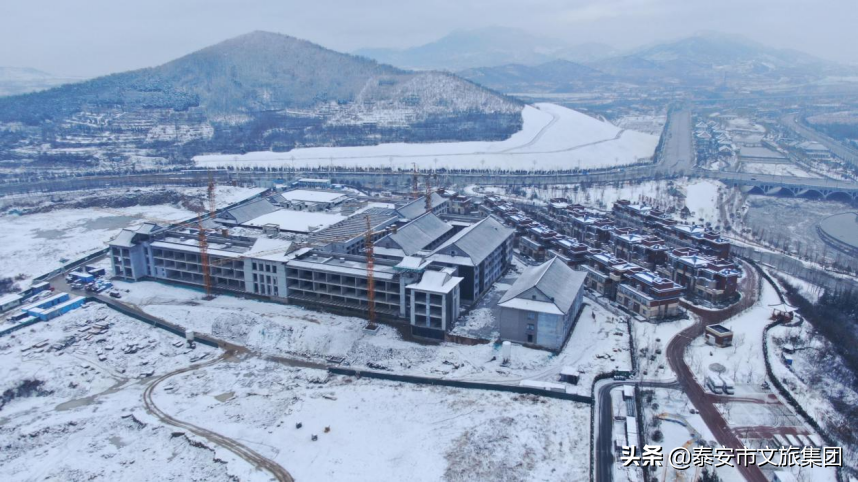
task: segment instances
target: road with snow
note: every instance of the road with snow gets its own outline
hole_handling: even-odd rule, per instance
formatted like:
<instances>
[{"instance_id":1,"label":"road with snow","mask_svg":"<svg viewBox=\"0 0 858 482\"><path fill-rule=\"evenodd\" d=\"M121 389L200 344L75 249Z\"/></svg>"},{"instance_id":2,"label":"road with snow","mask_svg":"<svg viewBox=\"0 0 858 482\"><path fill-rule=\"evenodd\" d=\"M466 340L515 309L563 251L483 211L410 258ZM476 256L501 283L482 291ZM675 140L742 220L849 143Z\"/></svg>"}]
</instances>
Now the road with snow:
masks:
<instances>
[{"instance_id":1,"label":"road with snow","mask_svg":"<svg viewBox=\"0 0 858 482\"><path fill-rule=\"evenodd\" d=\"M662 147L658 161L657 170L668 174L690 173L695 167L692 134L692 120L691 111L687 108L671 111L667 124Z\"/></svg>"},{"instance_id":2,"label":"road with snow","mask_svg":"<svg viewBox=\"0 0 858 482\"><path fill-rule=\"evenodd\" d=\"M855 166L858 166L858 152L854 149L850 148L823 134L805 126L797 121L795 114L784 116L781 120L782 124L786 126L798 134L812 141L818 142L826 147L830 150L837 156Z\"/></svg>"},{"instance_id":3,"label":"road with snow","mask_svg":"<svg viewBox=\"0 0 858 482\"><path fill-rule=\"evenodd\" d=\"M718 311L698 309L692 305L685 305L687 309L696 313L699 321L675 336L668 345L666 353L669 364L676 376L680 386L715 437L719 444L734 450L744 448L744 444L733 431L704 389L696 380L685 359L686 350L694 339L703 335L706 326L719 323L751 307L759 298L758 275L750 265L744 264L743 269L746 275L741 281L742 300L728 309ZM757 465L746 466L736 463L737 469L748 482L769 482Z\"/></svg>"}]
</instances>

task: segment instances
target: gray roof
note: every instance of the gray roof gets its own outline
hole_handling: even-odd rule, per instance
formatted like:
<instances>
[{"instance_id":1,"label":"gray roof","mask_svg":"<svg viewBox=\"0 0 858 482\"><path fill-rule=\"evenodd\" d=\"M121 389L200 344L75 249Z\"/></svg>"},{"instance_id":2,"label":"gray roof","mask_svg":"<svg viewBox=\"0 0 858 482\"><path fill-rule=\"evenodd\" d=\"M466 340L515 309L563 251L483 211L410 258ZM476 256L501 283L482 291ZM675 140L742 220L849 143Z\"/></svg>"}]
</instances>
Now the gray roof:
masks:
<instances>
[{"instance_id":1,"label":"gray roof","mask_svg":"<svg viewBox=\"0 0 858 482\"><path fill-rule=\"evenodd\" d=\"M422 196L414 200L397 209L400 215L405 218L413 219L426 212L425 201L425 197ZM434 192L431 195L431 206L433 209L447 201L447 199Z\"/></svg>"},{"instance_id":2,"label":"gray roof","mask_svg":"<svg viewBox=\"0 0 858 482\"><path fill-rule=\"evenodd\" d=\"M452 226L431 213L426 213L416 219L412 222L398 229L397 233L389 235L390 239L396 243L407 255L411 255L418 251L422 250L452 230Z\"/></svg>"},{"instance_id":3,"label":"gray roof","mask_svg":"<svg viewBox=\"0 0 858 482\"><path fill-rule=\"evenodd\" d=\"M243 205L227 210L226 214L233 218L237 224L242 224L264 215L278 210L277 206L276 206L267 199L259 199Z\"/></svg>"},{"instance_id":4,"label":"gray roof","mask_svg":"<svg viewBox=\"0 0 858 482\"><path fill-rule=\"evenodd\" d=\"M123 229L109 244L110 246L130 248L134 246L133 240L135 233L134 231L127 229Z\"/></svg>"},{"instance_id":5,"label":"gray roof","mask_svg":"<svg viewBox=\"0 0 858 482\"><path fill-rule=\"evenodd\" d=\"M120 232L114 239L109 242L110 246L130 248L136 244L135 236L139 234L151 235L166 228L164 228L154 223L147 222L135 228L126 228L120 231Z\"/></svg>"},{"instance_id":6,"label":"gray roof","mask_svg":"<svg viewBox=\"0 0 858 482\"><path fill-rule=\"evenodd\" d=\"M353 215L346 219L331 225L319 231L312 233L310 237L311 242L340 242L349 240L359 236L363 236L366 232L366 217L370 216L370 223L374 231L387 226L398 218L398 214L395 210L386 208L374 207Z\"/></svg>"},{"instance_id":7,"label":"gray roof","mask_svg":"<svg viewBox=\"0 0 858 482\"><path fill-rule=\"evenodd\" d=\"M490 216L469 227L462 230L436 249L435 253L454 245L471 259L474 265L479 264L507 240L514 230L504 226L494 218Z\"/></svg>"},{"instance_id":8,"label":"gray roof","mask_svg":"<svg viewBox=\"0 0 858 482\"><path fill-rule=\"evenodd\" d=\"M585 272L575 271L556 257L540 265L528 267L499 301L498 304L502 304L513 299L534 288L540 292L546 297L553 300L554 305L563 313L567 315L575 300L578 292L582 289L586 276Z\"/></svg>"}]
</instances>

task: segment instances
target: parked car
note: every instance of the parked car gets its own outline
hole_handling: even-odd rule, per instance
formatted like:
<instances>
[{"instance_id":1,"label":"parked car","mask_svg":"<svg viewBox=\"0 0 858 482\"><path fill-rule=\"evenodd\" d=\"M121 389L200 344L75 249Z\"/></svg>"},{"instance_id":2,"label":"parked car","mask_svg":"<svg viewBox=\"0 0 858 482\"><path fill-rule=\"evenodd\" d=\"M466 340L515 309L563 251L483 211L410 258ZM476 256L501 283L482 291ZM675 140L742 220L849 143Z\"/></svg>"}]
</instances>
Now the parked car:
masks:
<instances>
[{"instance_id":1,"label":"parked car","mask_svg":"<svg viewBox=\"0 0 858 482\"><path fill-rule=\"evenodd\" d=\"M121 294L117 291L111 291L109 294L110 297L115 298L121 298Z\"/></svg>"}]
</instances>

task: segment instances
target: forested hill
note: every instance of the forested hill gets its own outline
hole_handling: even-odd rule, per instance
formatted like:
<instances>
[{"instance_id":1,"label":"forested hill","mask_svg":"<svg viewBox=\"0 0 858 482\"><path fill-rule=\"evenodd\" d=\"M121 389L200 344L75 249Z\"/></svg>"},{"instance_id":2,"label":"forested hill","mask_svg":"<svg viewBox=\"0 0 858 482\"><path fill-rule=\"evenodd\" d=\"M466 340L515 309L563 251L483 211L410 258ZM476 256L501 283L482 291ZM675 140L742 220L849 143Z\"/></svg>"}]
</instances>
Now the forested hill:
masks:
<instances>
[{"instance_id":1,"label":"forested hill","mask_svg":"<svg viewBox=\"0 0 858 482\"><path fill-rule=\"evenodd\" d=\"M157 67L106 76L31 94L0 98L0 121L8 127L1 132L0 150L24 152L34 136L47 140L54 147L82 146L125 147L164 149L166 144L182 144L182 153L225 152L289 148L310 145L348 145L395 141L422 141L503 139L521 127L521 103L447 73L405 71L360 57L335 52L309 42L274 33L255 32L219 43Z\"/></svg>"}]
</instances>

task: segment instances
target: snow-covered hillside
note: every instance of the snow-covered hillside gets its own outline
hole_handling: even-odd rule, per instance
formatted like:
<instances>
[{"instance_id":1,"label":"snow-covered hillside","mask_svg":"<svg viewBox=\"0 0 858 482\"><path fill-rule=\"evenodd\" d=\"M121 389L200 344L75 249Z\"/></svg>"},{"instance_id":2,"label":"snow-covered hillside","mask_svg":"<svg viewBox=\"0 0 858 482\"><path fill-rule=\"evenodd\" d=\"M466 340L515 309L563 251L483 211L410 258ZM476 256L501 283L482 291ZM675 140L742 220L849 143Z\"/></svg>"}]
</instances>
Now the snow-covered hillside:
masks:
<instances>
[{"instance_id":1,"label":"snow-covered hillside","mask_svg":"<svg viewBox=\"0 0 858 482\"><path fill-rule=\"evenodd\" d=\"M523 112L524 124L522 129L504 141L411 144L395 143L357 147L333 147L297 149L289 152L254 152L239 156L218 154L198 156L194 160L199 166L280 167L373 167L411 169L414 162L423 168L523 170L548 170L589 169L633 164L651 157L658 142L658 136L620 128L573 110L553 104L545 103L525 107Z\"/></svg>"}]
</instances>

